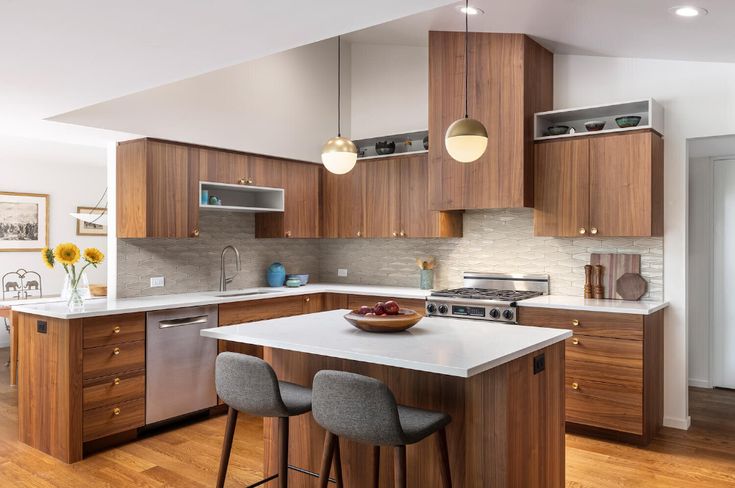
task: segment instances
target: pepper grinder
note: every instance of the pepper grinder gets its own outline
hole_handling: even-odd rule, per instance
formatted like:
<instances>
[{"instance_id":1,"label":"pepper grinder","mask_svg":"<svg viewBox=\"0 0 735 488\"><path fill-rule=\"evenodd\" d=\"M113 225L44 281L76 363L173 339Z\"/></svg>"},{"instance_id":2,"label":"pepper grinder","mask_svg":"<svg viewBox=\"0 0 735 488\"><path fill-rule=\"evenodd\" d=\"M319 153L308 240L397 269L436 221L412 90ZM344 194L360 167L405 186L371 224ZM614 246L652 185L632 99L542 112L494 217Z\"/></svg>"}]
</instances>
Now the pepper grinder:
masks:
<instances>
[{"instance_id":1,"label":"pepper grinder","mask_svg":"<svg viewBox=\"0 0 735 488\"><path fill-rule=\"evenodd\" d=\"M585 275L584 294L584 298L593 298L592 277L593 270L593 266L588 264L584 266Z\"/></svg>"},{"instance_id":2,"label":"pepper grinder","mask_svg":"<svg viewBox=\"0 0 735 488\"><path fill-rule=\"evenodd\" d=\"M604 298L604 286L602 285L603 281L604 267L598 264L599 265L594 265L593 278L593 297L596 299L600 299Z\"/></svg>"}]
</instances>

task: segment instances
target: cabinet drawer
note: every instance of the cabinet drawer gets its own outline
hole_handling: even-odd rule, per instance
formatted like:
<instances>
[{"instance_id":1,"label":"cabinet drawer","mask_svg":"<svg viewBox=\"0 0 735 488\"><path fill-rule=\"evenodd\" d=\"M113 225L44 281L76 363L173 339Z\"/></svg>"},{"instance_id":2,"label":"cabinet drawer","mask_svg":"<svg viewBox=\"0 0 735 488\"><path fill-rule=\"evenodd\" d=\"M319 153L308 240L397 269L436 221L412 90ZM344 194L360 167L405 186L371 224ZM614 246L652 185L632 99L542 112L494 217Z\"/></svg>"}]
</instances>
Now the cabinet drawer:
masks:
<instances>
[{"instance_id":1,"label":"cabinet drawer","mask_svg":"<svg viewBox=\"0 0 735 488\"><path fill-rule=\"evenodd\" d=\"M144 370L140 370L109 376L88 381L83 390L83 409L87 410L140 398L145 396L146 379Z\"/></svg>"},{"instance_id":2,"label":"cabinet drawer","mask_svg":"<svg viewBox=\"0 0 735 488\"><path fill-rule=\"evenodd\" d=\"M83 376L84 380L104 376L145 368L145 341L140 341L130 342L121 344L85 349L83 353Z\"/></svg>"},{"instance_id":3,"label":"cabinet drawer","mask_svg":"<svg viewBox=\"0 0 735 488\"><path fill-rule=\"evenodd\" d=\"M629 390L619 385L600 381L587 377L578 378L567 375L566 382L566 421L641 435L643 430L642 392L634 389Z\"/></svg>"},{"instance_id":4,"label":"cabinet drawer","mask_svg":"<svg viewBox=\"0 0 735 488\"><path fill-rule=\"evenodd\" d=\"M579 364L588 365L595 364L605 367L619 366L633 369L642 372L643 366L643 342L637 341L604 338L591 336L575 336L566 340L566 364Z\"/></svg>"},{"instance_id":5,"label":"cabinet drawer","mask_svg":"<svg viewBox=\"0 0 735 488\"><path fill-rule=\"evenodd\" d=\"M228 325L298 315L303 313L306 296L290 296L283 297L263 299L223 304L219 305L219 325Z\"/></svg>"},{"instance_id":6,"label":"cabinet drawer","mask_svg":"<svg viewBox=\"0 0 735 488\"><path fill-rule=\"evenodd\" d=\"M134 400L114 404L90 410L84 411L83 422L83 441L85 442L121 432L141 427L145 424L145 398L139 398Z\"/></svg>"},{"instance_id":7,"label":"cabinet drawer","mask_svg":"<svg viewBox=\"0 0 735 488\"><path fill-rule=\"evenodd\" d=\"M419 299L396 298L381 296L356 295L349 295L348 300L348 309L357 309L362 305L372 306L379 301L395 300L402 308L412 309L421 315L425 315L425 300Z\"/></svg>"},{"instance_id":8,"label":"cabinet drawer","mask_svg":"<svg viewBox=\"0 0 735 488\"><path fill-rule=\"evenodd\" d=\"M520 306L519 311L519 323L523 325L556 328L561 328L573 330L577 334L624 339L643 340L643 315L568 310L560 309L526 307Z\"/></svg>"},{"instance_id":9,"label":"cabinet drawer","mask_svg":"<svg viewBox=\"0 0 735 488\"><path fill-rule=\"evenodd\" d=\"M87 318L83 319L83 347L86 348L143 340L145 339L145 313L130 314Z\"/></svg>"}]
</instances>

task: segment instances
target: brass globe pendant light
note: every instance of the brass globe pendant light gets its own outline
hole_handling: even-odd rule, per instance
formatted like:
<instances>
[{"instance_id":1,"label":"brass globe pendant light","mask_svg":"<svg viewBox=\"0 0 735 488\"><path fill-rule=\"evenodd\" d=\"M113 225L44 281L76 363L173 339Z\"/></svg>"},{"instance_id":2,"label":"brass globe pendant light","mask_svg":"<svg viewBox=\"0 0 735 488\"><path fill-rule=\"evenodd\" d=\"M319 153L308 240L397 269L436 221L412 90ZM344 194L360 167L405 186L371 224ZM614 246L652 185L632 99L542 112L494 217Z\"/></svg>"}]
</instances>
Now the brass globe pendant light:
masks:
<instances>
[{"instance_id":1,"label":"brass globe pendant light","mask_svg":"<svg viewBox=\"0 0 735 488\"><path fill-rule=\"evenodd\" d=\"M445 135L445 146L450 156L455 160L459 162L466 163L472 162L480 158L484 153L487 147L488 141L488 135L486 130L481 122L468 116L468 25L469 10L468 0L466 0L465 5L465 84L465 113L464 117L453 122L448 128Z\"/></svg>"},{"instance_id":2,"label":"brass globe pendant light","mask_svg":"<svg viewBox=\"0 0 735 488\"><path fill-rule=\"evenodd\" d=\"M323 146L321 156L322 162L327 170L335 174L345 174L352 170L356 164L357 154L357 148L353 142L349 139L341 136L341 39L338 35L338 64L337 68L338 84L338 132L337 136L329 139Z\"/></svg>"}]
</instances>

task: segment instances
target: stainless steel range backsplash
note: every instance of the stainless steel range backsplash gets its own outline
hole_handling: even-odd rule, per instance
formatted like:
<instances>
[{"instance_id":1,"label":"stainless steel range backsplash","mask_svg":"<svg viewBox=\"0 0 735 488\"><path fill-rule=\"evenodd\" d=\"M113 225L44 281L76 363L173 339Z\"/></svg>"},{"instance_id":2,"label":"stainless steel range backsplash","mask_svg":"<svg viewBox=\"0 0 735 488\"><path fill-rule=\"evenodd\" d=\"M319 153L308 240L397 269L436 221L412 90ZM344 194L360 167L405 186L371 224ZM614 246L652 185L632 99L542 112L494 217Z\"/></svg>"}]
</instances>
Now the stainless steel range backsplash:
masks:
<instances>
[{"instance_id":1,"label":"stainless steel range backsplash","mask_svg":"<svg viewBox=\"0 0 735 488\"><path fill-rule=\"evenodd\" d=\"M419 273L415 263L417 257L436 256L437 262L435 288L461 286L463 271L492 271L510 273L545 273L551 275L551 293L581 296L584 279L583 268L592 252L617 252L642 254L642 275L649 281L649 291L645 298L660 300L663 296L663 238L550 238L533 236L532 210L528 209L469 211L464 216L464 237L460 239L254 239L254 217L248 214L202 213L200 222L201 234L198 239L127 239L118 241L118 296L123 297L214 290L218 287L220 252L225 245L233 244L241 251L243 270L229 288L233 289L265 285L265 270L272 261L281 261L290 273L310 273L314 281L418 287ZM166 276L166 287L149 288L151 276ZM347 278L337 277L337 268L349 269Z\"/></svg>"}]
</instances>

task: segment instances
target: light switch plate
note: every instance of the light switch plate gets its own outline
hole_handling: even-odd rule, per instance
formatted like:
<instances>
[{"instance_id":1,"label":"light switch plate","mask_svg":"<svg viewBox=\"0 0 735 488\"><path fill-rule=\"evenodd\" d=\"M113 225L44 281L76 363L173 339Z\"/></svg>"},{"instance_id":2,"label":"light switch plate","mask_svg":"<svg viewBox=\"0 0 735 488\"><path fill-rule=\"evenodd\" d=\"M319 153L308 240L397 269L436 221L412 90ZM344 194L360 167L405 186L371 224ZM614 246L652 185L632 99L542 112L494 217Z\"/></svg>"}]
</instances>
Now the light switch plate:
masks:
<instances>
[{"instance_id":1,"label":"light switch plate","mask_svg":"<svg viewBox=\"0 0 735 488\"><path fill-rule=\"evenodd\" d=\"M151 277L150 280L150 286L151 288L156 287L164 287L165 285L165 279L162 275L161 277Z\"/></svg>"},{"instance_id":2,"label":"light switch plate","mask_svg":"<svg viewBox=\"0 0 735 488\"><path fill-rule=\"evenodd\" d=\"M337 272L338 277L347 277L348 275L348 270L346 269L338 269Z\"/></svg>"}]
</instances>

